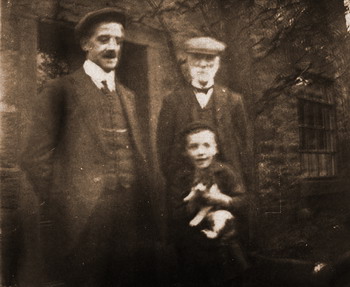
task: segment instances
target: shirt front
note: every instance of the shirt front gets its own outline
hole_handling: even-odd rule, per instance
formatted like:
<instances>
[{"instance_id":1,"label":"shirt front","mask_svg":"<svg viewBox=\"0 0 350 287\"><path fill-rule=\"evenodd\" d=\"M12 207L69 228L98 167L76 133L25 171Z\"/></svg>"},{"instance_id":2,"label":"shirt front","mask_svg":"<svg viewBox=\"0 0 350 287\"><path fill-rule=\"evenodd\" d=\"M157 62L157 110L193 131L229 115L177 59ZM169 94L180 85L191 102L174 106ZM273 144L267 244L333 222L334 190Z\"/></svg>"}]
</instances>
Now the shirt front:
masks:
<instances>
[{"instance_id":1,"label":"shirt front","mask_svg":"<svg viewBox=\"0 0 350 287\"><path fill-rule=\"evenodd\" d=\"M91 78L94 83L99 89L103 89L104 88L103 81L106 81L109 90L111 91L115 91L115 71L113 70L107 73L100 67L96 64L90 60L86 60L84 63L83 67L86 74Z\"/></svg>"},{"instance_id":2,"label":"shirt front","mask_svg":"<svg viewBox=\"0 0 350 287\"><path fill-rule=\"evenodd\" d=\"M212 80L208 82L206 86L202 87L204 86L198 85L200 84L195 81L192 81L191 85L195 88L194 90L195 96L198 102L202 109L205 108L209 101L213 93L213 88L212 88L214 84L214 80L212 78ZM197 92L196 89L205 89L208 88L208 90L206 93L202 92Z\"/></svg>"},{"instance_id":3,"label":"shirt front","mask_svg":"<svg viewBox=\"0 0 350 287\"><path fill-rule=\"evenodd\" d=\"M208 93L200 92L195 92L195 95L198 102L202 109L204 109L207 105L213 93L213 88L211 88L206 92Z\"/></svg>"}]
</instances>

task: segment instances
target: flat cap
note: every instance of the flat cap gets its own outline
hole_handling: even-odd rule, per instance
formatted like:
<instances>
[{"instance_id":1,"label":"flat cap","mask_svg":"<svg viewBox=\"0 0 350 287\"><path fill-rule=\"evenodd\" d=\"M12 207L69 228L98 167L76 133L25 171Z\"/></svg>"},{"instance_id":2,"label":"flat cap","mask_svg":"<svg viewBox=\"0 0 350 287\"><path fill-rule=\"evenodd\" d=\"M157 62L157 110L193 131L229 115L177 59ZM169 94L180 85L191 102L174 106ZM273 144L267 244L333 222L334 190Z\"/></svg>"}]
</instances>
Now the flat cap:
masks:
<instances>
[{"instance_id":1,"label":"flat cap","mask_svg":"<svg viewBox=\"0 0 350 287\"><path fill-rule=\"evenodd\" d=\"M110 21L114 21L119 23L124 26L126 21L126 16L118 10L117 9L108 7L109 8L105 8L93 11L88 13L83 17L81 19L77 24L75 27L75 36L78 41L89 33L92 26L98 23L105 21L105 20Z\"/></svg>"},{"instance_id":2,"label":"flat cap","mask_svg":"<svg viewBox=\"0 0 350 287\"><path fill-rule=\"evenodd\" d=\"M221 53L225 50L226 46L224 43L210 37L195 37L190 39L185 42L185 46L184 48L187 53L198 54L217 55Z\"/></svg>"}]
</instances>

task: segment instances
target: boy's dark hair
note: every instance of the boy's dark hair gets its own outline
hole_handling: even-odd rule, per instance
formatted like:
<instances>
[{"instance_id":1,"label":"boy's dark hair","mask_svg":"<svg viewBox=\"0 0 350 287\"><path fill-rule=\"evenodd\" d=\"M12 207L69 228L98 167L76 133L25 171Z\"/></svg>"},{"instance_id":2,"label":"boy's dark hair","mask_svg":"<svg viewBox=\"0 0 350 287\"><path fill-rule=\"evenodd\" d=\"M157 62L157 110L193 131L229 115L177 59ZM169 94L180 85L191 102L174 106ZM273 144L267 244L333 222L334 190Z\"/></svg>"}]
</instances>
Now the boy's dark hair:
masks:
<instances>
[{"instance_id":1,"label":"boy's dark hair","mask_svg":"<svg viewBox=\"0 0 350 287\"><path fill-rule=\"evenodd\" d=\"M180 136L185 142L186 144L186 140L187 136L198 133L198 132L210 130L215 136L215 140L216 138L216 131L214 127L210 124L206 122L202 121L194 121L196 122L192 122L189 124L180 132Z\"/></svg>"},{"instance_id":2,"label":"boy's dark hair","mask_svg":"<svg viewBox=\"0 0 350 287\"><path fill-rule=\"evenodd\" d=\"M211 124L204 121L194 121L187 125L178 135L178 140L179 148L184 152L187 144L187 137L190 135L203 131L207 130L211 131L214 135L216 143L218 144L217 139L217 134L216 130ZM218 149L219 151L219 146Z\"/></svg>"},{"instance_id":3,"label":"boy's dark hair","mask_svg":"<svg viewBox=\"0 0 350 287\"><path fill-rule=\"evenodd\" d=\"M180 132L181 136L182 137L186 137L191 134L197 133L197 132L205 130L209 130L215 134L216 136L216 131L212 125L204 121L194 121L196 122L192 122L188 125Z\"/></svg>"}]
</instances>

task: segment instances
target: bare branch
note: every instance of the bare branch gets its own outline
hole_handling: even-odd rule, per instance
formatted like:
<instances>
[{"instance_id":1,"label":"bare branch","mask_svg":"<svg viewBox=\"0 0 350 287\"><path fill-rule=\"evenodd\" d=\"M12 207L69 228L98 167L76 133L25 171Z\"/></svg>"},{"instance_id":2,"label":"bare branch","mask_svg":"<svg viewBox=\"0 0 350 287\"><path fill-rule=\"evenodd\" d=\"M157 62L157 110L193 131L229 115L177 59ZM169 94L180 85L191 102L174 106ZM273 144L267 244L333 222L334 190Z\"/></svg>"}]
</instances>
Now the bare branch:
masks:
<instances>
[{"instance_id":1,"label":"bare branch","mask_svg":"<svg viewBox=\"0 0 350 287\"><path fill-rule=\"evenodd\" d=\"M268 109L272 109L276 104L276 99L282 95L283 95L293 86L297 83L297 79L303 78L303 76L311 67L311 63L300 72L292 74L286 76L282 75L277 76L272 87L264 91L264 92L260 99L255 103L259 107L256 111L254 116L257 117L261 114Z\"/></svg>"},{"instance_id":2,"label":"bare branch","mask_svg":"<svg viewBox=\"0 0 350 287\"><path fill-rule=\"evenodd\" d=\"M166 40L168 49L171 56L171 57L178 68L177 70L180 76L182 74L181 68L178 64L176 53L176 51L172 38L172 34L171 30L164 19L162 13L155 13L156 17L161 26L165 33ZM159 11L160 7L163 3L163 1L161 1L159 5L156 4L154 0L146 0L149 5L153 10L155 12L155 11Z\"/></svg>"}]
</instances>

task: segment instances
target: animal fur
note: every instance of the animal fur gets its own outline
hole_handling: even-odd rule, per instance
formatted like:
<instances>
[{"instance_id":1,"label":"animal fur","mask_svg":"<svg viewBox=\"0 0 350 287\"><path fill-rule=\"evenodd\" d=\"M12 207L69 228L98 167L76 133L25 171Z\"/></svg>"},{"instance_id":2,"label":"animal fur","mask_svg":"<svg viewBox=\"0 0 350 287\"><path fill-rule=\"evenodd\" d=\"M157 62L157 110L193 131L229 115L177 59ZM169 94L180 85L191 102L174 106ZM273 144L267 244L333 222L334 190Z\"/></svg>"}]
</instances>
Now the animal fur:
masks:
<instances>
[{"instance_id":1,"label":"animal fur","mask_svg":"<svg viewBox=\"0 0 350 287\"><path fill-rule=\"evenodd\" d=\"M205 229L201 230L208 238L213 239L218 237L229 224L233 229L234 216L229 211L225 210L214 210L214 206L208 205L204 205L202 200L205 193L213 193L222 194L217 185L218 184L213 184L209 189L201 183L199 183L191 189L191 191L183 200L188 203L188 209L191 211L199 210L194 218L190 221L189 225L193 227L198 225L205 219L209 222L211 229Z\"/></svg>"}]
</instances>

